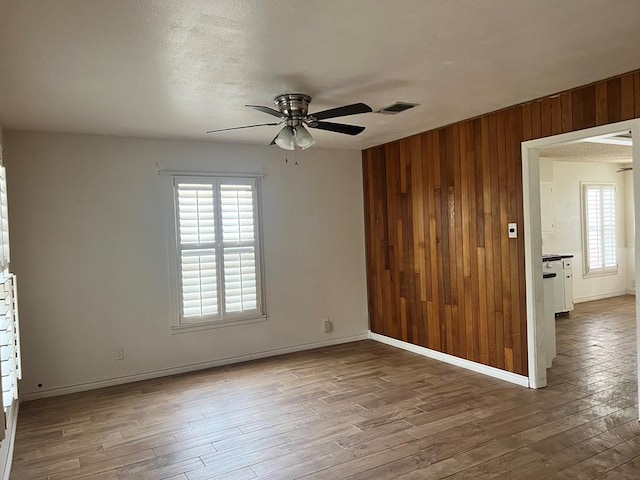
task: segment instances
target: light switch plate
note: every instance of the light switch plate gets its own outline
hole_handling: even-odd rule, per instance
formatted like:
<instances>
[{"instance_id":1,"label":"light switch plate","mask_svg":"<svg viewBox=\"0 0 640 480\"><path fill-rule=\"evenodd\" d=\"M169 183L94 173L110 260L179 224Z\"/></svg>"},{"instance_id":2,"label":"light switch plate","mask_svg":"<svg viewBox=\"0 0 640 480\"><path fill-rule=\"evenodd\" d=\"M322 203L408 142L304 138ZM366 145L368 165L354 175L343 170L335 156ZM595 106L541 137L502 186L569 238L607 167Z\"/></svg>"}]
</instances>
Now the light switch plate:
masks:
<instances>
[{"instance_id":1,"label":"light switch plate","mask_svg":"<svg viewBox=\"0 0 640 480\"><path fill-rule=\"evenodd\" d=\"M515 223L509 223L508 226L508 234L509 238L517 238L517 224Z\"/></svg>"}]
</instances>

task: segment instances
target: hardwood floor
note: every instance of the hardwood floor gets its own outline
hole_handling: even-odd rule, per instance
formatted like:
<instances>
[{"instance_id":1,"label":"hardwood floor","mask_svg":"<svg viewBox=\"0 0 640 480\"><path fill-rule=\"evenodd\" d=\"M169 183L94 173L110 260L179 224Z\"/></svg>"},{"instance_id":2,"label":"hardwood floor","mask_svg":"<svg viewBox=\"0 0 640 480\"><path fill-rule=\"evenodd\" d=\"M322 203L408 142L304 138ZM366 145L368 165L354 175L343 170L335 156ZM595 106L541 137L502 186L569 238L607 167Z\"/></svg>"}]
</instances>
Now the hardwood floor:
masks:
<instances>
[{"instance_id":1,"label":"hardwood floor","mask_svg":"<svg viewBox=\"0 0 640 480\"><path fill-rule=\"evenodd\" d=\"M155 479L188 480L213 479L412 479L640 479L640 425L637 418L634 297L619 297L576 306L571 316L557 319L559 355L549 373L550 387L540 390L526 389L371 341L364 341L182 375L25 403L20 411L11 479Z\"/></svg>"}]
</instances>

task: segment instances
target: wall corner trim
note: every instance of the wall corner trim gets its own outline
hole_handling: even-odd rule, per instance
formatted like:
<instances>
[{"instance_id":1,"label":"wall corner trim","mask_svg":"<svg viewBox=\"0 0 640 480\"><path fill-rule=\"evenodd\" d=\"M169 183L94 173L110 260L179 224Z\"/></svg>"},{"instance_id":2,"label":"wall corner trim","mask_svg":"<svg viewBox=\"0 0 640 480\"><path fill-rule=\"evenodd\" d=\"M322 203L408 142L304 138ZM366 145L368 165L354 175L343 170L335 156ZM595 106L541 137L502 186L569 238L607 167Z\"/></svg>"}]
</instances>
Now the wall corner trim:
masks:
<instances>
[{"instance_id":1,"label":"wall corner trim","mask_svg":"<svg viewBox=\"0 0 640 480\"><path fill-rule=\"evenodd\" d=\"M372 332L370 332L370 339L395 347L402 349L430 358L499 379L525 387L529 388L529 378L524 376L509 372L500 369L464 359L399 340Z\"/></svg>"}]
</instances>

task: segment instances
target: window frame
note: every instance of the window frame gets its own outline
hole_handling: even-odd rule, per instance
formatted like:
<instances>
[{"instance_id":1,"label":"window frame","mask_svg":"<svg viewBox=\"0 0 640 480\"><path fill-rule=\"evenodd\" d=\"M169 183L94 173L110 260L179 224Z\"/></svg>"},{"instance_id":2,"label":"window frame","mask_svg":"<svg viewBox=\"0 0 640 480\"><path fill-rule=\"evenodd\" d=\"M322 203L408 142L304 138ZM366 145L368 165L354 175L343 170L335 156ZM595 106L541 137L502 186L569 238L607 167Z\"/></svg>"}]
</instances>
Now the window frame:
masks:
<instances>
[{"instance_id":1,"label":"window frame","mask_svg":"<svg viewBox=\"0 0 640 480\"><path fill-rule=\"evenodd\" d=\"M177 314L174 318L171 328L173 333L179 333L267 321L267 317L265 304L264 260L262 238L261 175L225 174L181 174L173 173L171 185L173 190L173 240L175 264L175 279L177 303ZM199 247L185 247L180 243L179 188L179 184L194 184L211 185L214 190L214 204L215 240L212 246L201 247L202 250L211 249L215 250L217 287L218 313L194 318L184 316L182 276L182 250L197 250ZM254 224L254 243L256 278L256 309L246 312L225 312L224 277L224 249L231 247L224 240L222 233L222 205L220 193L222 184L235 184L242 185L250 185L252 189Z\"/></svg>"},{"instance_id":2,"label":"window frame","mask_svg":"<svg viewBox=\"0 0 640 480\"><path fill-rule=\"evenodd\" d=\"M613 182L580 182L581 213L583 256L583 278L588 278L609 275L617 275L619 272L619 267L617 247L618 237L618 198L617 185ZM603 246L602 253L602 261L603 267L599 268L591 268L590 264L589 245L587 205L587 192L590 187L598 187L602 190L603 187L612 188L614 193L614 250L616 265L607 267L604 266L604 260L605 252ZM601 220L601 234L604 242L604 222ZM602 200L602 192L601 194L601 202Z\"/></svg>"}]
</instances>

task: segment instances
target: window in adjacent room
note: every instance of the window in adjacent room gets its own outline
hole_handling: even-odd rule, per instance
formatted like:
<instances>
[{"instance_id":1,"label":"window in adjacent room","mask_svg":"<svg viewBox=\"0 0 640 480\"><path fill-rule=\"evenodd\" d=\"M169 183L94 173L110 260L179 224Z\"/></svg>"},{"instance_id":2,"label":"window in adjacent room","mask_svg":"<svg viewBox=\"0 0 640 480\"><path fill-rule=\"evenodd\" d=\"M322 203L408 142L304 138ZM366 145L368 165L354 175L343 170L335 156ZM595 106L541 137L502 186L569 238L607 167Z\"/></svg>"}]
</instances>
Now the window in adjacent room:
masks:
<instances>
[{"instance_id":1,"label":"window in adjacent room","mask_svg":"<svg viewBox=\"0 0 640 480\"><path fill-rule=\"evenodd\" d=\"M583 222L584 276L617 273L618 267L617 262L616 239L616 190L614 184L598 183L582 183Z\"/></svg>"},{"instance_id":2,"label":"window in adjacent room","mask_svg":"<svg viewBox=\"0 0 640 480\"><path fill-rule=\"evenodd\" d=\"M242 323L264 318L261 270L261 258L258 198L259 178L201 177L174 177L180 320L178 327Z\"/></svg>"}]
</instances>

